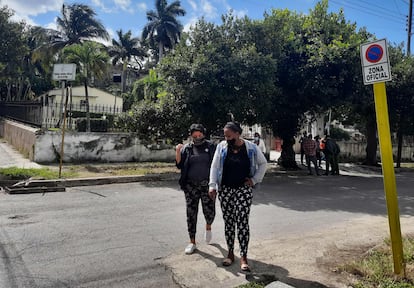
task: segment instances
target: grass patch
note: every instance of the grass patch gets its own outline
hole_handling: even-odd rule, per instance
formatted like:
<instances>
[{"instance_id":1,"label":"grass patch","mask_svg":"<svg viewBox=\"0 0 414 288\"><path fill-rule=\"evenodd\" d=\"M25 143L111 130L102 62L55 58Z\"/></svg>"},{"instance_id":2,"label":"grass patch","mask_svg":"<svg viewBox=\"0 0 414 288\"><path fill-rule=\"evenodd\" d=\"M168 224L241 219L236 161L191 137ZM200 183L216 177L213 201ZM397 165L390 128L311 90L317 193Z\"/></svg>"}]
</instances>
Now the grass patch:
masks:
<instances>
[{"instance_id":1,"label":"grass patch","mask_svg":"<svg viewBox=\"0 0 414 288\"><path fill-rule=\"evenodd\" d=\"M93 165L89 165L83 166L86 170L92 173L105 173L109 175L118 176L141 175L151 174L174 173L179 172L174 163L152 162L143 162L141 163L125 163L121 165L112 164L104 165L99 165L97 166Z\"/></svg>"},{"instance_id":2,"label":"grass patch","mask_svg":"<svg viewBox=\"0 0 414 288\"><path fill-rule=\"evenodd\" d=\"M112 169L112 174L115 175L138 175L168 173L177 173L177 169L175 165L176 164L164 163L145 163L142 165L136 165L128 167L125 167L121 169Z\"/></svg>"},{"instance_id":3,"label":"grass patch","mask_svg":"<svg viewBox=\"0 0 414 288\"><path fill-rule=\"evenodd\" d=\"M51 170L47 168L25 168L11 167L6 168L0 168L0 175L2 175L6 178L12 180L26 180L30 178L39 179L44 179L48 180L53 179L58 179L59 175L58 171ZM66 172L62 173L62 178L68 178L76 176L76 172L72 171L73 172Z\"/></svg>"},{"instance_id":4,"label":"grass patch","mask_svg":"<svg viewBox=\"0 0 414 288\"><path fill-rule=\"evenodd\" d=\"M414 236L408 236L403 238L404 260L406 267L406 274L403 279L399 279L394 275L393 268L393 261L390 240L385 240L383 244L370 250L363 255L361 259L352 262L343 266L341 270L354 276L355 280L351 285L351 287L358 288L375 288L379 287L384 288L410 288L414 287Z\"/></svg>"}]
</instances>

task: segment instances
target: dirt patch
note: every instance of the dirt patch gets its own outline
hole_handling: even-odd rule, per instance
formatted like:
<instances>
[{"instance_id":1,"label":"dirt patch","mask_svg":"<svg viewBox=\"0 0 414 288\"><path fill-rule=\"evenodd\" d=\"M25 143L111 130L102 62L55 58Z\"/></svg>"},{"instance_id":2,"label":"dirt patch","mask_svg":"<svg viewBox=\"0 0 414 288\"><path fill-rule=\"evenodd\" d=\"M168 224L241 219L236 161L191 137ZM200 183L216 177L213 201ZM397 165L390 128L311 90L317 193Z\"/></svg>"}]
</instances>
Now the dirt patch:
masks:
<instances>
[{"instance_id":1,"label":"dirt patch","mask_svg":"<svg viewBox=\"0 0 414 288\"><path fill-rule=\"evenodd\" d=\"M279 255L275 255L275 258L270 260L276 263L283 263L282 266L289 271L289 276L283 279L288 283L296 287L301 287L305 288L316 287L311 284L300 285L300 282L306 280L323 285L322 287L326 287L347 288L357 280L360 275L359 271L346 272L344 268L351 263L362 258L373 249L381 248L385 249L385 239L389 239L389 232L388 221L385 217L373 216L366 216L336 227L332 227L326 230L313 233L309 235L304 235L303 239L293 238L287 239L281 243L272 242L269 246L279 246L279 251L284 251ZM402 235L411 235L413 231L414 216L400 219L403 228ZM260 255L271 255L272 252L264 250ZM289 256L292 252L295 256ZM267 258L270 256L263 256Z\"/></svg>"}]
</instances>

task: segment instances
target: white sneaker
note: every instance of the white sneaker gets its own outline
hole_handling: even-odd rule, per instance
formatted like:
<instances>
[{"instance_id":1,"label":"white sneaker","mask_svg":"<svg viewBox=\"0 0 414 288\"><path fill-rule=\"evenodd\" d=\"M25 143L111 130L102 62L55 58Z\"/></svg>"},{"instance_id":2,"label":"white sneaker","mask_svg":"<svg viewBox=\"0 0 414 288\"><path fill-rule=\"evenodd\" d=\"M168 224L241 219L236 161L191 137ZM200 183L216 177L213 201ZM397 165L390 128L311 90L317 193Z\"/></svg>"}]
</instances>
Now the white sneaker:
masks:
<instances>
[{"instance_id":1,"label":"white sneaker","mask_svg":"<svg viewBox=\"0 0 414 288\"><path fill-rule=\"evenodd\" d=\"M191 243L187 245L185 249L185 254L187 254L188 255L193 253L196 249L196 244Z\"/></svg>"},{"instance_id":2,"label":"white sneaker","mask_svg":"<svg viewBox=\"0 0 414 288\"><path fill-rule=\"evenodd\" d=\"M212 231L210 230L205 230L205 240L207 244L211 244L210 243L212 239Z\"/></svg>"}]
</instances>

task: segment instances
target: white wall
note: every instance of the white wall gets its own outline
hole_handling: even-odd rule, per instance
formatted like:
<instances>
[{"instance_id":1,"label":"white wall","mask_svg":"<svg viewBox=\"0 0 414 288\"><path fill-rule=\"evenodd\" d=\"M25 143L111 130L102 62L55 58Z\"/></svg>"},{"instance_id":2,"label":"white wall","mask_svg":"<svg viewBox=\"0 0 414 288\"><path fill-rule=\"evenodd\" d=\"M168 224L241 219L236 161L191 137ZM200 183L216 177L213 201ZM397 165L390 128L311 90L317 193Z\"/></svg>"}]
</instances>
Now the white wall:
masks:
<instances>
[{"instance_id":1,"label":"white wall","mask_svg":"<svg viewBox=\"0 0 414 288\"><path fill-rule=\"evenodd\" d=\"M173 148L161 149L150 149L141 143L139 139L127 133L92 133L66 132L64 139L64 153L63 162L124 162L135 161L139 162L148 161L174 161L175 157L175 152ZM61 150L62 136L60 132L48 131L37 136L37 139L34 154L34 161L40 163L58 162L60 152Z\"/></svg>"},{"instance_id":2,"label":"white wall","mask_svg":"<svg viewBox=\"0 0 414 288\"><path fill-rule=\"evenodd\" d=\"M116 98L116 107L122 110L123 102L123 98L93 87L88 87L88 93L90 105L97 104L107 106L114 106ZM85 100L85 91L84 86L76 86L72 88L72 98L73 104L80 104L80 100ZM59 87L46 93L50 97L54 97L54 101L60 103L62 96L62 91ZM65 92L66 94L66 89Z\"/></svg>"}]
</instances>

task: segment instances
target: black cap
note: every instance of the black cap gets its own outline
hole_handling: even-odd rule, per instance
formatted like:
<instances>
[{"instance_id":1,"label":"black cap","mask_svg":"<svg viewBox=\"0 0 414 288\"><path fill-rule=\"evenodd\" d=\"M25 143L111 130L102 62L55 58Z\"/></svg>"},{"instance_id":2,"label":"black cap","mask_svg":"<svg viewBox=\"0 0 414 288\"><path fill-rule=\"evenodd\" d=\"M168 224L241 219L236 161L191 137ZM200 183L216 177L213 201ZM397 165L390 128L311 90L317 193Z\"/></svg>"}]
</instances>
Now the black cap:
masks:
<instances>
[{"instance_id":1,"label":"black cap","mask_svg":"<svg viewBox=\"0 0 414 288\"><path fill-rule=\"evenodd\" d=\"M189 130L190 134L191 135L194 131L198 131L204 133L202 134L206 134L206 130L204 126L201 124L195 123L191 125Z\"/></svg>"}]
</instances>

